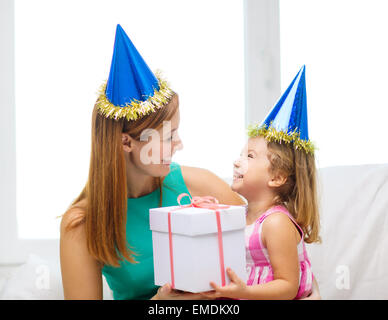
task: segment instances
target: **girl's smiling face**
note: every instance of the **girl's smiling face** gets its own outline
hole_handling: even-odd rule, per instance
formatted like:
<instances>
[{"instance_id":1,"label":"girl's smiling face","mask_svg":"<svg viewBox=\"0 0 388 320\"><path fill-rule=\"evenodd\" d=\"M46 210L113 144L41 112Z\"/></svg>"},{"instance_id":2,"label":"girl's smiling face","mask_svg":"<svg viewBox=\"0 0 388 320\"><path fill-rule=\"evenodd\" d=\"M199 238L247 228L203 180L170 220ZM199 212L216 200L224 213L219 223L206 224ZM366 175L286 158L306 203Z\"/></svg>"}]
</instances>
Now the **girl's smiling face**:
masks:
<instances>
[{"instance_id":1,"label":"girl's smiling face","mask_svg":"<svg viewBox=\"0 0 388 320\"><path fill-rule=\"evenodd\" d=\"M270 189L272 177L270 173L270 163L268 156L267 142L262 136L249 139L240 156L234 163L234 173L233 177L232 190L240 194L248 200L254 197L259 192Z\"/></svg>"}]
</instances>

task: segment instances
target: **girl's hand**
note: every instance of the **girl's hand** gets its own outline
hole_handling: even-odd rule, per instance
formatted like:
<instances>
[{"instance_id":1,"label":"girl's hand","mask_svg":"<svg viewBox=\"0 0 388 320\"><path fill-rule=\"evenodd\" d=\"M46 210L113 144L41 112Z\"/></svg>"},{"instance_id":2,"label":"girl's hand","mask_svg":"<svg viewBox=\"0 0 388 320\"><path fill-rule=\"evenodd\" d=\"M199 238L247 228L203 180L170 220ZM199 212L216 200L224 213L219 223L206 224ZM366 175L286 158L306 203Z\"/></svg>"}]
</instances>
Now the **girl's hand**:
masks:
<instances>
[{"instance_id":1,"label":"girl's hand","mask_svg":"<svg viewBox=\"0 0 388 320\"><path fill-rule=\"evenodd\" d=\"M153 300L198 300L209 299L201 293L194 293L188 292L172 289L171 285L170 284L166 284L164 285L158 289L157 294L150 299Z\"/></svg>"},{"instance_id":2,"label":"girl's hand","mask_svg":"<svg viewBox=\"0 0 388 320\"><path fill-rule=\"evenodd\" d=\"M213 282L210 282L211 287L215 290L201 293L208 298L213 299L221 297L238 299L244 297L247 291L247 286L245 282L238 277L232 269L227 268L226 272L231 282L229 285L221 287L217 285Z\"/></svg>"}]
</instances>

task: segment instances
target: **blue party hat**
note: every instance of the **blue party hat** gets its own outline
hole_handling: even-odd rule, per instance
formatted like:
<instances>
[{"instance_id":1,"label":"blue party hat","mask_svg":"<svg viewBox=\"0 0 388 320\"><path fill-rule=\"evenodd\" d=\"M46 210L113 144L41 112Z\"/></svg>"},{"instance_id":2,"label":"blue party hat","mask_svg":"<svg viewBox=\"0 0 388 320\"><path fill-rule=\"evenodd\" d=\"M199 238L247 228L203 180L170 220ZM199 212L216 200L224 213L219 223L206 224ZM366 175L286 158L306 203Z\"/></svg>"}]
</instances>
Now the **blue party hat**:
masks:
<instances>
[{"instance_id":1,"label":"blue party hat","mask_svg":"<svg viewBox=\"0 0 388 320\"><path fill-rule=\"evenodd\" d=\"M169 103L170 99L174 94L165 81L161 79L159 74L154 75L121 26L117 24L116 33L112 61L108 81L102 85L99 94L98 105L98 109L105 117L117 119L124 118L128 120L135 120L155 111Z\"/></svg>"},{"instance_id":2,"label":"blue party hat","mask_svg":"<svg viewBox=\"0 0 388 320\"><path fill-rule=\"evenodd\" d=\"M307 105L306 96L305 73L305 66L303 66L293 80L287 89L269 113L263 122L259 125L253 125L248 128L248 135L251 137L259 136L264 136L267 140L279 142L292 143L296 149L300 148L305 150L308 153L314 153L314 146L309 139L308 132Z\"/></svg>"}]
</instances>

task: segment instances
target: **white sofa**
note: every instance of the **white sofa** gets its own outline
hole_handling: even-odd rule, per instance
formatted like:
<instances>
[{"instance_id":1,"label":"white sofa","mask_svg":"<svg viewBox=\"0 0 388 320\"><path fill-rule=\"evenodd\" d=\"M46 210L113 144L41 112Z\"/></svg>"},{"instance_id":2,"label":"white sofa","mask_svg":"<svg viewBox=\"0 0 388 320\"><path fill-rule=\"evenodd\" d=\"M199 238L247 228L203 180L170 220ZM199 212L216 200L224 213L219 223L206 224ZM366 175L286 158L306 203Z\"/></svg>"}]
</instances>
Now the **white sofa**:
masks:
<instances>
[{"instance_id":1,"label":"white sofa","mask_svg":"<svg viewBox=\"0 0 388 320\"><path fill-rule=\"evenodd\" d=\"M319 170L320 180L322 244L308 246L309 253L312 263L314 273L318 281L323 299L388 299L388 164L375 165L331 167Z\"/></svg>"},{"instance_id":2,"label":"white sofa","mask_svg":"<svg viewBox=\"0 0 388 320\"><path fill-rule=\"evenodd\" d=\"M388 299L388 164L355 166L332 167L319 170L319 192L321 200L321 229L322 244L307 245L314 272L320 287L322 299ZM15 268L0 268L0 299L63 299L58 252L54 252L51 257L38 257L32 253L26 263ZM110 291L104 280L104 299L113 299ZM47 269L49 277L48 281L43 277Z\"/></svg>"}]
</instances>

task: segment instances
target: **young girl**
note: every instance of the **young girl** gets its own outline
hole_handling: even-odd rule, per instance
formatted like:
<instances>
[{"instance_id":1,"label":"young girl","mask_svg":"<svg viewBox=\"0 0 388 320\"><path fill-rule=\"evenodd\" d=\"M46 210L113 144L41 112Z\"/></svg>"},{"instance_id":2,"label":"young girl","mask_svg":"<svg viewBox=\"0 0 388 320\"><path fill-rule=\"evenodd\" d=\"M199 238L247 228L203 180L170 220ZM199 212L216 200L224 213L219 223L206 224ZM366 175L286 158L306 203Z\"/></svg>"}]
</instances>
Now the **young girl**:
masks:
<instances>
[{"instance_id":1,"label":"young girl","mask_svg":"<svg viewBox=\"0 0 388 320\"><path fill-rule=\"evenodd\" d=\"M228 286L220 287L211 281L211 286L215 289L207 297L224 297L238 299L299 299L308 296L311 292L314 278L304 242L310 243L319 241L319 220L316 189L316 173L313 144L308 140L304 66L261 126L249 128L250 137L240 157L234 164L234 176L232 188L248 200L246 235L247 282L242 281L232 270L226 269L231 282Z\"/></svg>"}]
</instances>

